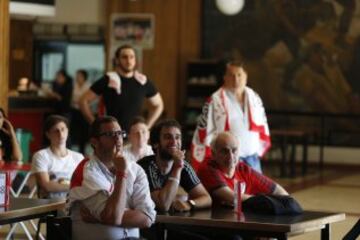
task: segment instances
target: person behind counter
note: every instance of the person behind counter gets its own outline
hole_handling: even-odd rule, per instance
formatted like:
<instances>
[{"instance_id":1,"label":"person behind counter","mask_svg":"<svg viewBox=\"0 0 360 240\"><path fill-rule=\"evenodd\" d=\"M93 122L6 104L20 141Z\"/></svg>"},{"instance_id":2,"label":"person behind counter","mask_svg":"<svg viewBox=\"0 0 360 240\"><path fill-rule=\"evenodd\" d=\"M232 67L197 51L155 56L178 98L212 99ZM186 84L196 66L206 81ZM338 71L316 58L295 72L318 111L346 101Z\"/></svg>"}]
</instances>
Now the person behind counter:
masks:
<instances>
[{"instance_id":1,"label":"person behind counter","mask_svg":"<svg viewBox=\"0 0 360 240\"><path fill-rule=\"evenodd\" d=\"M48 96L57 100L54 107L55 113L58 114L68 117L70 112L70 107L72 95L73 87L72 80L68 75L65 70L61 69L56 73L56 77L54 82L52 84L52 89L49 91L45 91Z\"/></svg>"},{"instance_id":2,"label":"person behind counter","mask_svg":"<svg viewBox=\"0 0 360 240\"><path fill-rule=\"evenodd\" d=\"M71 125L72 143L79 146L79 151L83 153L85 152L85 149L88 138L88 133L89 125L88 123L82 114L79 108L79 103L80 99L85 92L89 89L90 85L88 81L88 72L80 68L76 73L73 91L72 93L71 110Z\"/></svg>"},{"instance_id":3,"label":"person behind counter","mask_svg":"<svg viewBox=\"0 0 360 240\"><path fill-rule=\"evenodd\" d=\"M18 141L17 142L15 131L10 121L6 118L5 112L1 107L0 110L0 164L2 164L6 162L17 163L21 163L22 158L22 154Z\"/></svg>"}]
</instances>

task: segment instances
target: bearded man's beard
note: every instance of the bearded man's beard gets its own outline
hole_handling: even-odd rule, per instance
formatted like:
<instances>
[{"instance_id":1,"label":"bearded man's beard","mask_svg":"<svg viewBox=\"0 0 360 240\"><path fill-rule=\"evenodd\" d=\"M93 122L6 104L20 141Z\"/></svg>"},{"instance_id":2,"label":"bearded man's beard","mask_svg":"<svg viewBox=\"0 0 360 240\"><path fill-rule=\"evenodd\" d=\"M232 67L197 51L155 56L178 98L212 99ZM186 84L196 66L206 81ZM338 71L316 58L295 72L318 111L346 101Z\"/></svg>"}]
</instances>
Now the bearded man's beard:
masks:
<instances>
[{"instance_id":1,"label":"bearded man's beard","mask_svg":"<svg viewBox=\"0 0 360 240\"><path fill-rule=\"evenodd\" d=\"M135 67L131 68L131 69L127 67L122 66L124 65L119 64L119 67L123 72L128 73L133 72L135 69Z\"/></svg>"},{"instance_id":2,"label":"bearded man's beard","mask_svg":"<svg viewBox=\"0 0 360 240\"><path fill-rule=\"evenodd\" d=\"M160 149L159 152L160 158L163 160L167 161L171 161L173 157L169 152L164 149Z\"/></svg>"}]
</instances>

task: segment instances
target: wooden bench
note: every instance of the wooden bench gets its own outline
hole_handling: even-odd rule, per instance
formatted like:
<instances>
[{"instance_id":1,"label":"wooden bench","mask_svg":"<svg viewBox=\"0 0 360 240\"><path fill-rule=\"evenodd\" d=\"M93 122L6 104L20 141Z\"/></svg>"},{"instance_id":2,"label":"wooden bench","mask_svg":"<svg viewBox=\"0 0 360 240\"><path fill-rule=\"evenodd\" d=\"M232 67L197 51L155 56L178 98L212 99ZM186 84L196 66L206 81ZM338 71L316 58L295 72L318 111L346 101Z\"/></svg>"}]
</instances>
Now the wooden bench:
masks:
<instances>
[{"instance_id":1,"label":"wooden bench","mask_svg":"<svg viewBox=\"0 0 360 240\"><path fill-rule=\"evenodd\" d=\"M270 131L272 140L272 142L276 144L278 143L281 151L280 173L280 177L288 177L286 176L295 177L296 175L295 163L296 161L296 145L301 144L303 149L302 154L301 172L303 176L307 174L308 156L308 136L309 136L307 132L303 130L289 129L274 129ZM289 143L291 148L290 154L288 157L288 151ZM289 174L288 176L287 165L289 168Z\"/></svg>"}]
</instances>

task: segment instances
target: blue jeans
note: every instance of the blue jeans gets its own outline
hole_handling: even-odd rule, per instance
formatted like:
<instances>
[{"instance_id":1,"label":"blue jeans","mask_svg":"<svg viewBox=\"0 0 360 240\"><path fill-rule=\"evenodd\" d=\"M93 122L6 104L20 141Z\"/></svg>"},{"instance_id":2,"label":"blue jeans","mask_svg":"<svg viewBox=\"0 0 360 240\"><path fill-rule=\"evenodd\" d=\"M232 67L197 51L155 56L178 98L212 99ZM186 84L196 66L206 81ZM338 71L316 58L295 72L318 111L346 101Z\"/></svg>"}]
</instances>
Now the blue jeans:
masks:
<instances>
[{"instance_id":1,"label":"blue jeans","mask_svg":"<svg viewBox=\"0 0 360 240\"><path fill-rule=\"evenodd\" d=\"M252 155L244 157L240 157L241 160L246 164L255 170L260 173L262 173L261 167L261 163L259 158L257 154L253 154L255 155Z\"/></svg>"}]
</instances>

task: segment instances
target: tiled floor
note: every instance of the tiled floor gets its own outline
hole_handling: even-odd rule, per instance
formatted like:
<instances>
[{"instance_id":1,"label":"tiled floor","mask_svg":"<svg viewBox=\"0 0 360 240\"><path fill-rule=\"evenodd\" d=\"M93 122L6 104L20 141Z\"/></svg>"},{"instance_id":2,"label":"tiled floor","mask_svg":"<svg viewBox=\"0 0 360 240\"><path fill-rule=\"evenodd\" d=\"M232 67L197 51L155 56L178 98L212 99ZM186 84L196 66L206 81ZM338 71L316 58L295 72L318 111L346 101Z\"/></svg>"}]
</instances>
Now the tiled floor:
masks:
<instances>
[{"instance_id":1,"label":"tiled floor","mask_svg":"<svg viewBox=\"0 0 360 240\"><path fill-rule=\"evenodd\" d=\"M341 238L347 233L360 217L360 167L352 168L332 167L326 169L322 174L318 174L316 170L312 169L306 177L298 177L294 179L278 178L274 178L282 185L300 202L304 209L309 210L336 212L342 212L346 213L346 220L342 222L333 224L331 225L332 235L332 239L337 240ZM305 234L296 236L289 238L292 240L305 240L320 239L320 231L315 231Z\"/></svg>"},{"instance_id":2,"label":"tiled floor","mask_svg":"<svg viewBox=\"0 0 360 240\"><path fill-rule=\"evenodd\" d=\"M336 212L342 212L346 213L346 220L339 223L332 224L332 240L340 240L344 236L360 217L360 167L355 168L329 167L320 174L318 172L315 168L310 169L309 174L305 177L298 177L293 179L287 178L277 178L274 173L278 172L276 168L269 166L264 166L265 173L273 178L282 185L300 202L304 209L308 210L312 210ZM289 238L292 240L307 240L320 239L320 230ZM4 239L4 233L8 231L8 227L5 226L0 229L0 239ZM23 234L19 233L15 239L25 239Z\"/></svg>"}]
</instances>

